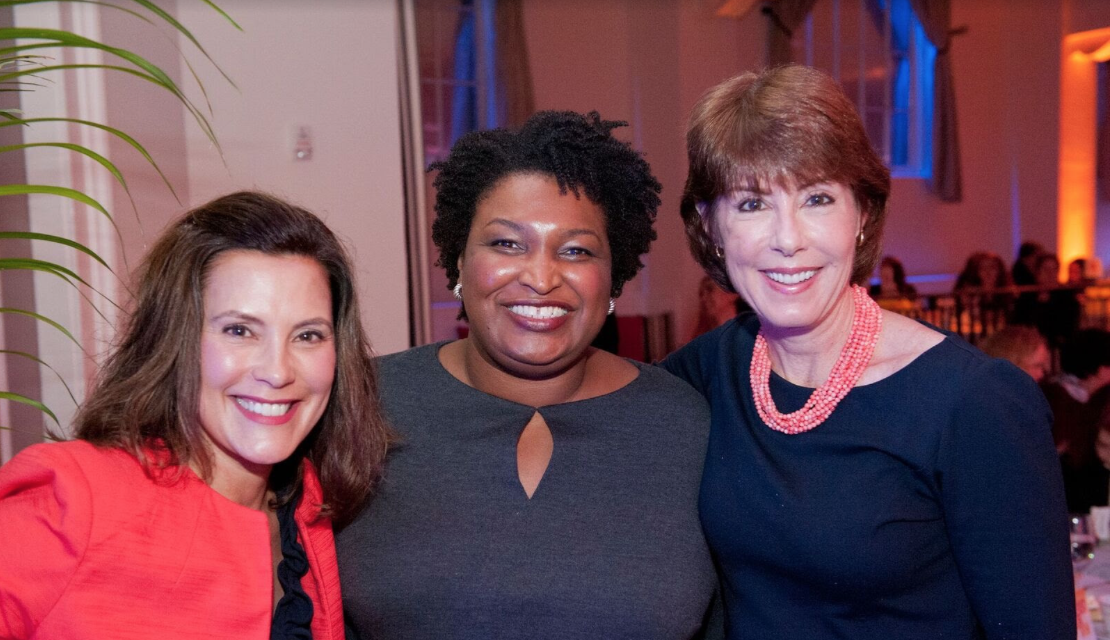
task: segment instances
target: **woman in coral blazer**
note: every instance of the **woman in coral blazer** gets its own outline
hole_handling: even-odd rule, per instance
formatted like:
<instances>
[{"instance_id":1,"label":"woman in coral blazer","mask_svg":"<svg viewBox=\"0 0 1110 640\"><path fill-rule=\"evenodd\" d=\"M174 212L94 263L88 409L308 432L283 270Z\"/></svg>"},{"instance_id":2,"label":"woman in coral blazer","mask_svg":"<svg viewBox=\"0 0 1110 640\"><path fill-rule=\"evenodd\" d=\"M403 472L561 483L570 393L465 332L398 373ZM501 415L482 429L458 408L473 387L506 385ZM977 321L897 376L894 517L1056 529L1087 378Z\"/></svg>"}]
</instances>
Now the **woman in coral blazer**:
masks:
<instances>
[{"instance_id":1,"label":"woman in coral blazer","mask_svg":"<svg viewBox=\"0 0 1110 640\"><path fill-rule=\"evenodd\" d=\"M366 497L379 472L389 436L379 415L369 347L361 326L349 259L333 234L311 213L260 193L240 193L222 197L187 214L166 232L143 263L134 314L76 421L77 441L31 446L0 470L0 638L343 638L343 622L331 522L346 520Z\"/></svg>"}]
</instances>

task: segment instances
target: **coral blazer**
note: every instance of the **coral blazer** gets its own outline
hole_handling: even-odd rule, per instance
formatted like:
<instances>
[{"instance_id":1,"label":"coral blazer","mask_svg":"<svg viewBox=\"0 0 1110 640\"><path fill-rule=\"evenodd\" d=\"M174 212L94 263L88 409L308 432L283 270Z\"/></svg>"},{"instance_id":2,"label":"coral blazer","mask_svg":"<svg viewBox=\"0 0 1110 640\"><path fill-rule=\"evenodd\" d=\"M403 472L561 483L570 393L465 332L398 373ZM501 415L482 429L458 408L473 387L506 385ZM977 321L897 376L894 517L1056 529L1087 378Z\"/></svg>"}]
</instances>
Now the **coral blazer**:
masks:
<instances>
[{"instance_id":1,"label":"coral blazer","mask_svg":"<svg viewBox=\"0 0 1110 640\"><path fill-rule=\"evenodd\" d=\"M0 469L0 638L269 638L272 617L273 571L267 515L228 500L187 470L175 484L158 484L146 475L136 458L119 449L102 449L82 440L31 446ZM313 637L340 640L344 637L339 579L331 523L318 515L322 492L313 469L306 463L304 497L296 511L298 537L307 554L311 569L301 582L314 605Z\"/></svg>"}]
</instances>

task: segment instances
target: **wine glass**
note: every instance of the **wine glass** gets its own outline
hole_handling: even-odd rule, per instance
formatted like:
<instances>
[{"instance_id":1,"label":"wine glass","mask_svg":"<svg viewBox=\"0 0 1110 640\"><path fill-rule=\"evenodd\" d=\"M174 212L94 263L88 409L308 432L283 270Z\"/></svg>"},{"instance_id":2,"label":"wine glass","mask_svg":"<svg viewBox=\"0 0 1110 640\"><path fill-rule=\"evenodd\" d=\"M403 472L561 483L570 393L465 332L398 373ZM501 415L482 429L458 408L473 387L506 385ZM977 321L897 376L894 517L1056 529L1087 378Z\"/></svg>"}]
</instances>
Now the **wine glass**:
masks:
<instances>
[{"instance_id":1,"label":"wine glass","mask_svg":"<svg viewBox=\"0 0 1110 640\"><path fill-rule=\"evenodd\" d=\"M1073 563L1084 563L1093 559L1097 540L1094 530L1092 521L1090 516L1086 514L1070 514L1069 519L1071 550Z\"/></svg>"}]
</instances>

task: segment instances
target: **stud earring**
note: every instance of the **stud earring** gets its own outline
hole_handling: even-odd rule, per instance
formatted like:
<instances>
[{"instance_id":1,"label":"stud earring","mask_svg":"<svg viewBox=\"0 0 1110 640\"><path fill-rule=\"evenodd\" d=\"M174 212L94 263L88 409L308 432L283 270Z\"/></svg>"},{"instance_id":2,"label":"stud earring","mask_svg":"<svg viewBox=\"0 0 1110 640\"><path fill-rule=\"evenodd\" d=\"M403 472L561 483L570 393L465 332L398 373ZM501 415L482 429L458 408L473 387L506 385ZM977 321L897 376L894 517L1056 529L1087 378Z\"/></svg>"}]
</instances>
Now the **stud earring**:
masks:
<instances>
[{"instance_id":1,"label":"stud earring","mask_svg":"<svg viewBox=\"0 0 1110 640\"><path fill-rule=\"evenodd\" d=\"M864 242L865 238L863 231L861 230L858 237L858 243L861 247Z\"/></svg>"},{"instance_id":2,"label":"stud earring","mask_svg":"<svg viewBox=\"0 0 1110 640\"><path fill-rule=\"evenodd\" d=\"M461 283L457 283L453 289L453 295L455 299L461 301L462 299L462 287Z\"/></svg>"},{"instance_id":3,"label":"stud earring","mask_svg":"<svg viewBox=\"0 0 1110 640\"><path fill-rule=\"evenodd\" d=\"M615 300L614 298L610 298L609 302L607 315L612 315L615 311Z\"/></svg>"},{"instance_id":4,"label":"stud earring","mask_svg":"<svg viewBox=\"0 0 1110 640\"><path fill-rule=\"evenodd\" d=\"M716 245L715 250L715 254L717 258L722 259L724 258L724 253L722 247Z\"/></svg>"}]
</instances>

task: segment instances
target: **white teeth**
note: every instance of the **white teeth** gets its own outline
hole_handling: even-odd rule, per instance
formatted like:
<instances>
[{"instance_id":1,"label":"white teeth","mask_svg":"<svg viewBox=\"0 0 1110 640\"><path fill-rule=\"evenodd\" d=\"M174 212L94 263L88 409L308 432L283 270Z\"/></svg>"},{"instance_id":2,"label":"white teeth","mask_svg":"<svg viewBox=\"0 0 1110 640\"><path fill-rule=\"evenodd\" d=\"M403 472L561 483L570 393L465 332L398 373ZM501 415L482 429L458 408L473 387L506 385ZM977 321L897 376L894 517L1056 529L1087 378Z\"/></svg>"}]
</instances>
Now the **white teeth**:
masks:
<instances>
[{"instance_id":1,"label":"white teeth","mask_svg":"<svg viewBox=\"0 0 1110 640\"><path fill-rule=\"evenodd\" d=\"M763 272L772 280L779 283L789 285L797 284L805 281L813 277L818 272L815 270L809 270L792 274L787 274L771 271Z\"/></svg>"},{"instance_id":2,"label":"white teeth","mask_svg":"<svg viewBox=\"0 0 1110 640\"><path fill-rule=\"evenodd\" d=\"M527 305L514 305L510 307L512 313L529 318L540 319L546 319L560 317L569 313L565 308L552 306L544 306L540 307Z\"/></svg>"},{"instance_id":3,"label":"white teeth","mask_svg":"<svg viewBox=\"0 0 1110 640\"><path fill-rule=\"evenodd\" d=\"M283 415L289 411L292 403L260 403L240 398L236 398L237 403L250 412L264 416L270 417Z\"/></svg>"}]
</instances>

